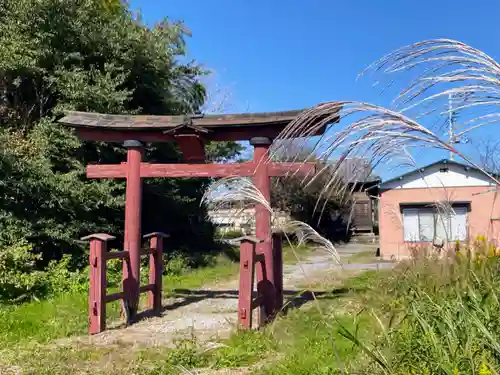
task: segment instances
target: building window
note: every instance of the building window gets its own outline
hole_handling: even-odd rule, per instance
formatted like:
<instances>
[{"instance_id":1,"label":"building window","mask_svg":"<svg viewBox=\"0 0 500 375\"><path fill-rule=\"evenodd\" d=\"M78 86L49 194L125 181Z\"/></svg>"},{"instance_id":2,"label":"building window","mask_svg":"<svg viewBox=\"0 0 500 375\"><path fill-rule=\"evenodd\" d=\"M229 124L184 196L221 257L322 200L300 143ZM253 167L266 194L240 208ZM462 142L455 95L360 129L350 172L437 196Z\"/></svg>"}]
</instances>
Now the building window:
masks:
<instances>
[{"instance_id":1,"label":"building window","mask_svg":"<svg viewBox=\"0 0 500 375\"><path fill-rule=\"evenodd\" d=\"M404 240L408 242L432 242L437 238L447 241L456 241L454 240L464 241L467 236L467 207L454 207L452 212L444 212L431 207L403 208Z\"/></svg>"}]
</instances>

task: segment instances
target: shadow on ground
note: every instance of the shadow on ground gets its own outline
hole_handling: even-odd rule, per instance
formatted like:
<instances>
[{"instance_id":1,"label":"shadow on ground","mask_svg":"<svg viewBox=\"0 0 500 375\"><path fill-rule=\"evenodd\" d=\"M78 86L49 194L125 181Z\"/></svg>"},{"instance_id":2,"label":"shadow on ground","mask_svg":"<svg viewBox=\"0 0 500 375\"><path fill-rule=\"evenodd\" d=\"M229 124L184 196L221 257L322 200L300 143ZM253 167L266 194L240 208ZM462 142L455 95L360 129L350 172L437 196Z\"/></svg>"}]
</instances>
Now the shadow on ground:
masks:
<instances>
[{"instance_id":1,"label":"shadow on ground","mask_svg":"<svg viewBox=\"0 0 500 375\"><path fill-rule=\"evenodd\" d=\"M180 300L163 307L163 314L169 311L173 310L208 299L238 299L238 290L199 290L177 289L172 292L172 297ZM319 300L326 299L335 300L355 290L348 288L339 288L330 291L322 290L313 291L305 290L284 290L285 302L281 314L285 315L292 310L299 308L305 304L315 299ZM155 316L151 311L145 311L138 314L135 322Z\"/></svg>"}]
</instances>

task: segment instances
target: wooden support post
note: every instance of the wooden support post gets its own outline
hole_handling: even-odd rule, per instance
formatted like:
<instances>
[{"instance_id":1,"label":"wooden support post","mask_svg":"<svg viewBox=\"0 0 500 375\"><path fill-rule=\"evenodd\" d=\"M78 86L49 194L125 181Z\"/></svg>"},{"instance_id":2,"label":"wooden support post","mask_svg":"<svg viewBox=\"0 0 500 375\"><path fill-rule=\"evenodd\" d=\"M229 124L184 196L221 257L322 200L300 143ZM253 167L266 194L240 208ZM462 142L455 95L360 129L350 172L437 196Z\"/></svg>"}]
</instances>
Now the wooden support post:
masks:
<instances>
[{"instance_id":1,"label":"wooden support post","mask_svg":"<svg viewBox=\"0 0 500 375\"><path fill-rule=\"evenodd\" d=\"M125 228L124 243L125 251L129 251L129 259L123 263L123 290L126 297L124 303L125 315L129 321L134 319L137 313L139 300L140 272L141 230L141 205L142 195L141 164L143 145L139 141L130 140L123 143L127 150L127 169L126 192L125 219Z\"/></svg>"},{"instance_id":2,"label":"wooden support post","mask_svg":"<svg viewBox=\"0 0 500 375\"><path fill-rule=\"evenodd\" d=\"M154 285L154 289L148 292L148 308L152 309L157 315L160 315L162 311L162 285L163 263L163 238L168 237L167 234L160 232L154 232L144 236L144 239L150 239L150 248L154 250L149 255L149 284Z\"/></svg>"},{"instance_id":3,"label":"wooden support post","mask_svg":"<svg viewBox=\"0 0 500 375\"><path fill-rule=\"evenodd\" d=\"M107 285L106 274L106 261L107 241L114 240L112 235L102 234L93 234L80 239L84 241L90 241L90 252L89 256L90 270L90 280L88 304L89 308L89 334L96 334L105 330L106 324L106 289Z\"/></svg>"},{"instance_id":4,"label":"wooden support post","mask_svg":"<svg viewBox=\"0 0 500 375\"><path fill-rule=\"evenodd\" d=\"M253 293L254 275L255 265L256 245L260 242L257 238L251 237L243 237L235 240L240 240L240 268L239 283L238 306L238 322L241 327L245 329L252 329Z\"/></svg>"},{"instance_id":5,"label":"wooden support post","mask_svg":"<svg viewBox=\"0 0 500 375\"><path fill-rule=\"evenodd\" d=\"M274 315L276 307L276 295L274 281L274 263L271 239L271 214L263 204L256 204L255 208L256 224L256 237L263 242L257 244L257 254L263 254L264 258L264 262L257 267L257 289L264 299L263 307L260 309L259 320L260 325L265 324ZM257 165L253 179L254 184L262 194L267 201L270 202L270 179L268 159L268 151L272 142L269 138L261 137L255 137L250 140L251 145L254 146L254 161Z\"/></svg>"},{"instance_id":6,"label":"wooden support post","mask_svg":"<svg viewBox=\"0 0 500 375\"><path fill-rule=\"evenodd\" d=\"M279 312L283 307L284 300L283 289L283 253L282 248L283 234L280 232L275 232L272 236L272 242L274 261L274 276L276 295L276 311Z\"/></svg>"}]
</instances>

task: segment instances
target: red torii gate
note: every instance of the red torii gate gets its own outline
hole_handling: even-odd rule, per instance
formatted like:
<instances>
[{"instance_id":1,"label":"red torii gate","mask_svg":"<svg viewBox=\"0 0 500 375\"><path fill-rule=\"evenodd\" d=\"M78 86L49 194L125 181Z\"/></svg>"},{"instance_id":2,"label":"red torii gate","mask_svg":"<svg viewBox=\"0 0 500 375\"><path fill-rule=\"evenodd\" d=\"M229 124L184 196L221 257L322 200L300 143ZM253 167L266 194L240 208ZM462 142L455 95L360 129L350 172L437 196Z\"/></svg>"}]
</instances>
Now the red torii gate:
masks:
<instances>
[{"instance_id":1,"label":"red torii gate","mask_svg":"<svg viewBox=\"0 0 500 375\"><path fill-rule=\"evenodd\" d=\"M150 291L150 306L158 311L161 307L161 271L162 233L151 233L151 245L149 249L142 250L141 220L142 178L161 177L213 177L252 176L254 184L266 199L270 200L270 176L283 176L289 172L309 173L314 165L299 163L279 163L261 162L266 159L273 140L301 111L247 114L192 116L140 116L114 115L80 112L69 112L60 122L75 129L80 139L91 141L122 142L127 151L127 161L117 165L88 165L87 178L126 178L126 190L124 252L106 253L106 241L113 237L101 234L84 237L91 240L91 264L94 268L91 272L89 304L90 333L96 333L105 329L105 303L118 299L123 299L129 318L133 319L137 313L140 291ZM248 262L240 271L246 270L252 275L255 261L264 265L257 268L258 299L262 304L260 321L264 322L280 308L283 298L282 283L275 279L277 272L282 273L281 254L273 255L271 236L271 214L259 203L256 208L256 238L242 240L242 251L249 251L256 256L242 256L245 262L252 261L250 273ZM218 164L205 164L204 142L209 141L237 141L248 140L255 150L252 162L228 165ZM176 141L189 164L152 164L142 161L144 143ZM105 261L112 258L124 259L122 293L106 296ZM140 288L140 254L150 254L150 284ZM250 284L250 290L240 290L239 297L240 306L250 298L252 288ZM239 321L247 325L247 312L240 311ZM254 242L254 251L250 250L249 242ZM315 135L322 134L325 130L323 126ZM275 245L275 251L281 252L281 246Z\"/></svg>"}]
</instances>

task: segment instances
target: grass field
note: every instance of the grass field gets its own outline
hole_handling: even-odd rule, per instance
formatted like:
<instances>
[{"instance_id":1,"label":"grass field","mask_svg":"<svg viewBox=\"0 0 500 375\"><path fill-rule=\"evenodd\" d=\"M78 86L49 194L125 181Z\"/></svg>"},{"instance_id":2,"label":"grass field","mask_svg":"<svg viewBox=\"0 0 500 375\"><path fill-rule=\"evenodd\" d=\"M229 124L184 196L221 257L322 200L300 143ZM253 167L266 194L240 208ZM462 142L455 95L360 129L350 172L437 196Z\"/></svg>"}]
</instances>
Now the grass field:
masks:
<instances>
[{"instance_id":1,"label":"grass field","mask_svg":"<svg viewBox=\"0 0 500 375\"><path fill-rule=\"evenodd\" d=\"M395 270L370 271L348 278L335 288L318 296L318 300L307 308L293 311L285 317L281 318L261 332L238 335L227 342L228 347L221 349L205 361L212 367L220 367L220 358L225 358L224 366L240 367L254 365L251 374L312 374L373 374L378 375L460 374L495 375L500 374L500 325L499 321L500 301L500 261L498 256L481 252L473 257L466 251L446 259L419 259L400 264ZM246 347L254 349L245 352Z\"/></svg>"},{"instance_id":2,"label":"grass field","mask_svg":"<svg viewBox=\"0 0 500 375\"><path fill-rule=\"evenodd\" d=\"M3 373L16 373L19 362L23 368L32 368L31 374L101 374L110 375L126 373L144 375L188 373L217 374L219 369L227 369L229 374L287 374L291 375L324 374L372 374L377 375L462 374L495 375L500 373L500 325L498 315L500 308L500 288L498 284L500 261L498 256L480 255L473 258L464 252L447 260L422 259L400 264L395 270L369 271L325 280L312 287L317 291L316 298L300 309L292 309L262 330L253 332L239 332L212 349L201 347L194 339L179 342L176 348L136 348L127 344L110 347L93 347L82 345L49 345L55 339L86 332L86 296L61 296L51 301L36 302L1 310L0 325L1 360L4 365ZM222 258L214 267L194 271L189 274L165 280L173 292L177 284L183 288L196 288L202 284L231 277L237 270L236 264ZM358 255L358 261L365 262L370 254ZM193 369L205 369L197 373Z\"/></svg>"},{"instance_id":3,"label":"grass field","mask_svg":"<svg viewBox=\"0 0 500 375\"><path fill-rule=\"evenodd\" d=\"M0 308L0 344L5 347L12 343L32 342L45 343L58 338L85 333L87 329L87 319L88 301L86 292L74 293L63 294L47 300L33 301L28 303ZM164 276L164 292L171 295L177 288L193 289L198 288L205 283L212 283L232 277L237 271L237 264L224 257L220 257L213 267L195 269L183 275L177 276ZM107 304L109 322L119 318L119 302Z\"/></svg>"},{"instance_id":4,"label":"grass field","mask_svg":"<svg viewBox=\"0 0 500 375\"><path fill-rule=\"evenodd\" d=\"M62 374L67 372L68 362L82 363L93 362L99 363L104 358L109 358L111 363L117 361L112 357L118 355L116 349L81 347L54 346L49 344L56 340L78 335L85 335L87 331L88 296L86 292L78 292L58 295L49 299L29 302L17 305L0 305L0 373L18 371L17 365L21 363L35 370L34 374ZM236 277L240 265L234 261L238 256L237 251L229 257L220 255L211 266L192 270L177 276L163 276L163 289L166 296L176 295L176 289L199 289L202 285L218 283ZM142 363L147 360L165 367L174 362L189 363L189 360L178 360L176 356L189 357L191 350L194 357L199 357L191 342L183 342L178 350L141 350L123 361L126 369L128 365L150 374L150 365ZM298 248L293 251L288 247L284 247L284 259L287 264L296 261L296 256L304 255L310 250L306 247ZM96 373L111 374L118 370L114 368L107 369L104 364L102 367L91 366L74 369L79 373ZM119 319L119 302L107 304L108 317L107 321L110 323ZM133 363L128 363L131 357ZM145 302L144 295L141 302Z\"/></svg>"}]
</instances>

